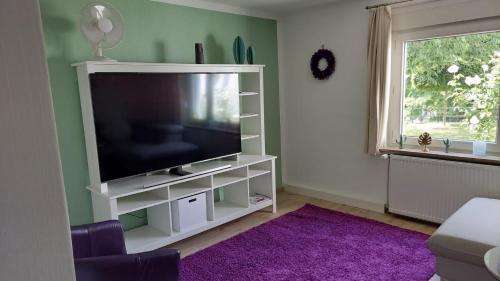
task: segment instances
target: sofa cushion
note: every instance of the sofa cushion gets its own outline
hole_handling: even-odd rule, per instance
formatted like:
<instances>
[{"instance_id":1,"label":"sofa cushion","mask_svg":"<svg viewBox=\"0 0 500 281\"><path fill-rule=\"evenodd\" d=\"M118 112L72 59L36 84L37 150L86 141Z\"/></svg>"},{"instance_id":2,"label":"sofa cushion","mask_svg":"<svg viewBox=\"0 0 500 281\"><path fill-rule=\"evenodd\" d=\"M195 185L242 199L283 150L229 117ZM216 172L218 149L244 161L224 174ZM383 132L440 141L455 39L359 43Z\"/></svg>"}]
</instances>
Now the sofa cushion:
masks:
<instances>
[{"instance_id":1,"label":"sofa cushion","mask_svg":"<svg viewBox=\"0 0 500 281\"><path fill-rule=\"evenodd\" d=\"M490 249L500 245L500 200L483 198L474 198L468 202L447 219L429 239L427 242L429 248L435 255L478 265L484 267L484 254Z\"/></svg>"}]
</instances>

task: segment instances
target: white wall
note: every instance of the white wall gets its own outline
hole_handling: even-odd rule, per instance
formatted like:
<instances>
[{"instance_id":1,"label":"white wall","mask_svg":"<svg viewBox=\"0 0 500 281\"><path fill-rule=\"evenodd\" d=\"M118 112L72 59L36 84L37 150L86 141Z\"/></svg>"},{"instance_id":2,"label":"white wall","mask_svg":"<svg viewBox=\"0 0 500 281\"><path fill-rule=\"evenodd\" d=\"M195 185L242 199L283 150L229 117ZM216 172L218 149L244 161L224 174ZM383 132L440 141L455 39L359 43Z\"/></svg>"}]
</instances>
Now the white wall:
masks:
<instances>
[{"instance_id":1,"label":"white wall","mask_svg":"<svg viewBox=\"0 0 500 281\"><path fill-rule=\"evenodd\" d=\"M0 210L0 280L45 281L74 281L74 271L68 219L59 157L51 95L49 89L48 74L45 56L38 0L2 1L0 12L0 32L2 39L0 46L0 177L1 181Z\"/></svg>"},{"instance_id":2,"label":"white wall","mask_svg":"<svg viewBox=\"0 0 500 281\"><path fill-rule=\"evenodd\" d=\"M388 161L364 154L366 135L368 103L367 94L367 51L368 13L365 7L370 1L345 1L340 3L307 10L279 19L279 39L282 136L283 178L285 184L317 190L332 194L378 204L382 210L386 200L387 174ZM336 72L328 81L318 81L312 77L309 67L310 56L323 44L334 52L337 61Z\"/></svg>"},{"instance_id":3,"label":"white wall","mask_svg":"<svg viewBox=\"0 0 500 281\"><path fill-rule=\"evenodd\" d=\"M364 154L365 145L368 107L367 90L367 48L368 12L364 6L390 1L360 0L346 0L339 3L307 9L279 19L278 24L280 76L280 91L283 179L284 185L301 187L289 190L303 192L320 197L371 209L382 210L387 198L388 161ZM443 25L465 20L475 20L499 15L500 0L417 0L406 4L393 6L394 29L398 31L421 28L431 25ZM310 56L323 44L333 51L337 60L337 70L328 81L318 81L313 78L309 69Z\"/></svg>"}]
</instances>

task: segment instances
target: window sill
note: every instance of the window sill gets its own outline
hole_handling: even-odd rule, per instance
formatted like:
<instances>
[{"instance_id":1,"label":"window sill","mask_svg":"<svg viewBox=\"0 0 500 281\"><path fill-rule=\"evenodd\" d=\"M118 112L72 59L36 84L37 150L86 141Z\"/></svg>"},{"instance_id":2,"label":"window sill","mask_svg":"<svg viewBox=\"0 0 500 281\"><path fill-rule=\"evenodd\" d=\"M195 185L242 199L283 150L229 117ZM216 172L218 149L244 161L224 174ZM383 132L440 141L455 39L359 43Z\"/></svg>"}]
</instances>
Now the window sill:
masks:
<instances>
[{"instance_id":1,"label":"window sill","mask_svg":"<svg viewBox=\"0 0 500 281\"><path fill-rule=\"evenodd\" d=\"M460 153L452 152L448 153L436 151L424 152L419 149L414 149L406 148L402 149L389 147L390 148L384 148L379 151L384 154L388 154L408 156L435 159L451 161L471 163L479 164L488 165L500 166L500 157L491 155L483 156L477 156L470 154L464 153Z\"/></svg>"}]
</instances>

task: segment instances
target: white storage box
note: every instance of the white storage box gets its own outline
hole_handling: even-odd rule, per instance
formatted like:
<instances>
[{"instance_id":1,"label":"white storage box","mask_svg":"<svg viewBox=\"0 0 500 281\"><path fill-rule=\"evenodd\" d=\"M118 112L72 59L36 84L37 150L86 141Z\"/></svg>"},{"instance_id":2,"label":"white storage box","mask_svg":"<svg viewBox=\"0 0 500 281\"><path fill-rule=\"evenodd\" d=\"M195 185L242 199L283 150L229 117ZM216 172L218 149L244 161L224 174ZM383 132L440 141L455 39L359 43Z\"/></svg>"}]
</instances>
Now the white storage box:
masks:
<instances>
[{"instance_id":1,"label":"white storage box","mask_svg":"<svg viewBox=\"0 0 500 281\"><path fill-rule=\"evenodd\" d=\"M207 223L206 193L202 193L177 200L172 202L172 214L173 230L177 232L181 232L186 231L199 226L203 225Z\"/></svg>"}]
</instances>

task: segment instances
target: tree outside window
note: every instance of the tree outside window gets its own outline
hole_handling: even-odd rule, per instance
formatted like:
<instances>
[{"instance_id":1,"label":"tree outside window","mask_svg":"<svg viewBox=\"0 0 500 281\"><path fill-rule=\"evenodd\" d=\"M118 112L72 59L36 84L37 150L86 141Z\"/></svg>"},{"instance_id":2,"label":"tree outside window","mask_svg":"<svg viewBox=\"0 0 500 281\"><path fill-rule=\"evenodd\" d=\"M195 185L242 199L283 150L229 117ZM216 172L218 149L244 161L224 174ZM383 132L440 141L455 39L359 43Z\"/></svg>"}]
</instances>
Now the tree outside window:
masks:
<instances>
[{"instance_id":1,"label":"tree outside window","mask_svg":"<svg viewBox=\"0 0 500 281\"><path fill-rule=\"evenodd\" d=\"M405 94L403 112L404 116L402 133L409 136L417 136L425 131L429 132L436 138L446 138L470 141L479 140L483 141L496 142L498 120L500 87L500 32L483 33L406 42Z\"/></svg>"}]
</instances>

